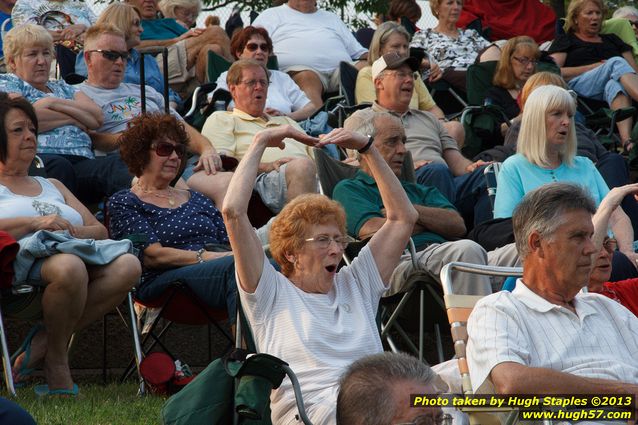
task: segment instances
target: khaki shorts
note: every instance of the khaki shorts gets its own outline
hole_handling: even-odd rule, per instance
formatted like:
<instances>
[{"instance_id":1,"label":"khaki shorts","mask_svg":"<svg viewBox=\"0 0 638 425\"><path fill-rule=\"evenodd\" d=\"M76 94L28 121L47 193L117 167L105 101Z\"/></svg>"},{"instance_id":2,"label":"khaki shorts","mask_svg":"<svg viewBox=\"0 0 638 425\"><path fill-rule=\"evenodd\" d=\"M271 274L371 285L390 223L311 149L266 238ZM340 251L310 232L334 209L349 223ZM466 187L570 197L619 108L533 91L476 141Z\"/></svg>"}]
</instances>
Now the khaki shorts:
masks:
<instances>
[{"instance_id":1,"label":"khaki shorts","mask_svg":"<svg viewBox=\"0 0 638 425\"><path fill-rule=\"evenodd\" d=\"M322 84L324 92L334 92L339 91L340 85L340 71L338 66L332 73L326 73L320 72L312 68L306 66L300 65L294 65L283 70L284 72L289 73L294 73L302 71L311 71L315 73L319 78Z\"/></svg>"},{"instance_id":2,"label":"khaki shorts","mask_svg":"<svg viewBox=\"0 0 638 425\"><path fill-rule=\"evenodd\" d=\"M287 195L287 185L285 176L286 164L282 164L279 169L279 171L273 171L266 173L262 173L257 176L254 188L255 190L260 196L264 204L275 214L279 213L285 204Z\"/></svg>"}]
</instances>

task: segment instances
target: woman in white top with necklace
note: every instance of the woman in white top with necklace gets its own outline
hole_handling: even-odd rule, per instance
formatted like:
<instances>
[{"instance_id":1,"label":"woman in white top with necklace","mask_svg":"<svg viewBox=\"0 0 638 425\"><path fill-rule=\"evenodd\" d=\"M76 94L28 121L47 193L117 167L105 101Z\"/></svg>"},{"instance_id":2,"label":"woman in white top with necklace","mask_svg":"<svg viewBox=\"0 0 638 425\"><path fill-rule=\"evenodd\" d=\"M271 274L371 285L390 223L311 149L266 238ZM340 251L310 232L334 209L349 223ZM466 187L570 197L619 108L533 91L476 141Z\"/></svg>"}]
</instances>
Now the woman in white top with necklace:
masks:
<instances>
[{"instance_id":1,"label":"woman in white top with necklace","mask_svg":"<svg viewBox=\"0 0 638 425\"><path fill-rule=\"evenodd\" d=\"M36 260L29 272L26 284L44 287L41 300L43 324L35 327L29 334L15 358L13 365L17 383L23 382L42 362L48 386L37 386L36 390L39 394L71 396L78 394L78 387L73 382L68 364L67 345L71 335L101 317L120 303L139 278L141 267L136 257L130 254L123 254L104 266L90 266L73 254L60 253ZM31 104L23 98L9 98L4 94L0 98L0 229L7 232L18 241L40 230L67 231L76 238L89 239L107 239L107 231L64 185L56 180L28 176L28 169L35 156L37 135L37 117Z\"/></svg>"}]
</instances>

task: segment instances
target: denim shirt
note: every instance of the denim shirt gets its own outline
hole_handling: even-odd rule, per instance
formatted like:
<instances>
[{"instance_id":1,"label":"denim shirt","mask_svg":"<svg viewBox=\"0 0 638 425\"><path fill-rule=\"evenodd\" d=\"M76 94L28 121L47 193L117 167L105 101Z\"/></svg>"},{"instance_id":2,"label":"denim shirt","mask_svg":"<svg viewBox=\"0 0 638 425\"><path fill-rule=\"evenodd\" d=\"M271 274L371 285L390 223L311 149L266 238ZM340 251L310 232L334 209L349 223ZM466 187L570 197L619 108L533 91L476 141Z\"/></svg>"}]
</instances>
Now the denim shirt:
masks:
<instances>
[{"instance_id":1,"label":"denim shirt","mask_svg":"<svg viewBox=\"0 0 638 425\"><path fill-rule=\"evenodd\" d=\"M154 57L148 54L144 56L145 78L145 83L153 88L160 93L163 93L164 87L164 78ZM141 84L140 77L140 70L141 54L135 49L131 49L129 58L126 65L124 79L124 83ZM76 57L75 73L82 76L87 77L88 73L82 50ZM169 100L181 106L182 100L178 94L169 88Z\"/></svg>"}]
</instances>

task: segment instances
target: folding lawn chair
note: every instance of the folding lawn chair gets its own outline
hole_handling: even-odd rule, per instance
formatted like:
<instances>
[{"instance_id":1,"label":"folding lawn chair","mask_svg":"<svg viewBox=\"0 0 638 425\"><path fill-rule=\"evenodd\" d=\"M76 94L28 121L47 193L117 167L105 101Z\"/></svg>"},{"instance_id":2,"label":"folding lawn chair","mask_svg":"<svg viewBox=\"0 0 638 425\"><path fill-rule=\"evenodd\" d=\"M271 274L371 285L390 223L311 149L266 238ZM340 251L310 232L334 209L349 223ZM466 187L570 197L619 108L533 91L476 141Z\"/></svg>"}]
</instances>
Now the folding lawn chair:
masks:
<instances>
[{"instance_id":1,"label":"folding lawn chair","mask_svg":"<svg viewBox=\"0 0 638 425\"><path fill-rule=\"evenodd\" d=\"M489 266L458 262L452 262L443 267L441 271L441 280L443 288L445 304L450 325L455 354L461 376L463 394L467 396L475 393L471 383L466 353L466 346L468 337L467 330L467 320L474 306L483 296L455 294L453 288L453 278L455 272L460 272L499 277L522 276L522 268ZM502 422L494 414L500 414L505 417L504 423L510 424L517 421L518 411L510 408L476 407L461 407L460 410L469 415L471 424L492 424Z\"/></svg>"},{"instance_id":2,"label":"folding lawn chair","mask_svg":"<svg viewBox=\"0 0 638 425\"><path fill-rule=\"evenodd\" d=\"M183 282L176 280L158 297L151 300L141 300L135 297L134 291L130 292L128 297L132 336L135 350L135 354L121 378L123 382L132 372L135 365L137 369L140 383L139 393L143 394L145 390L144 381L139 368L144 357L157 345L174 360L178 359L162 341L163 336L175 323L179 324L197 326L214 326L218 331L228 342L227 350L233 343L233 339L230 334L220 323L228 319L228 312L224 309L216 309L205 305ZM135 311L134 304L158 310L150 325L148 332L141 342L137 324L137 315ZM138 248L146 239L146 235L133 235L129 237ZM212 342L208 331L208 350L209 356L212 348ZM159 330L161 318L166 322Z\"/></svg>"}]
</instances>

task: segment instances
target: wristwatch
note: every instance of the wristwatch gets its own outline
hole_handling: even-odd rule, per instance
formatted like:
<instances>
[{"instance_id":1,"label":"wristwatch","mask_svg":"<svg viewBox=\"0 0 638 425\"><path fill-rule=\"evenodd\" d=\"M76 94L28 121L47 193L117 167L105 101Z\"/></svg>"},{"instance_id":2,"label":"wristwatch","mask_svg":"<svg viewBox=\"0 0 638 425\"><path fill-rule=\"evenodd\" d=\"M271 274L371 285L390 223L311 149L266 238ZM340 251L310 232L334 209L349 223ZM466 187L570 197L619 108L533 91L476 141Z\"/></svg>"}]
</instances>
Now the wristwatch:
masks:
<instances>
[{"instance_id":1,"label":"wristwatch","mask_svg":"<svg viewBox=\"0 0 638 425\"><path fill-rule=\"evenodd\" d=\"M357 150L361 154L366 152L374 142L374 137L370 135L368 141L365 146Z\"/></svg>"}]
</instances>

